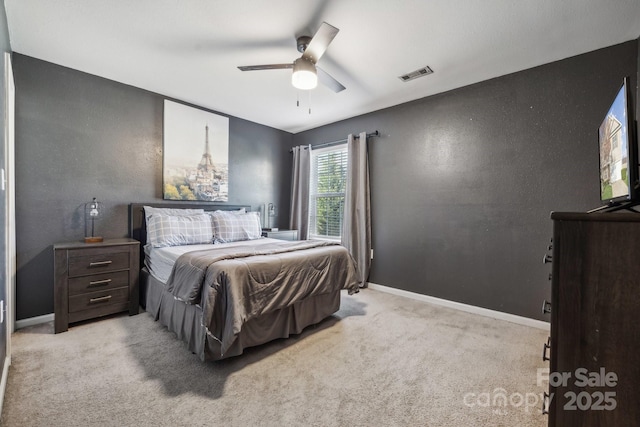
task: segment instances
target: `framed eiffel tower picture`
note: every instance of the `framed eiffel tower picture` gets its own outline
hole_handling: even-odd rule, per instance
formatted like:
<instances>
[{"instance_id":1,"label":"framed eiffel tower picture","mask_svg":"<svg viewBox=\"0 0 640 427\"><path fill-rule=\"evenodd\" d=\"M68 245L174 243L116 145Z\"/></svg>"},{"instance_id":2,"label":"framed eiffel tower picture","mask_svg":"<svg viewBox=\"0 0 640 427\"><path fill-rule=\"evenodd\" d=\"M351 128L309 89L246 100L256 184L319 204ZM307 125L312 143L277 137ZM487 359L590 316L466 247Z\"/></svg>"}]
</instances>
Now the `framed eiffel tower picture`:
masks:
<instances>
[{"instance_id":1,"label":"framed eiffel tower picture","mask_svg":"<svg viewBox=\"0 0 640 427\"><path fill-rule=\"evenodd\" d=\"M163 198L171 200L191 200L224 202L228 201L228 162L229 128L228 118L220 115L171 101L164 100L163 138Z\"/></svg>"}]
</instances>

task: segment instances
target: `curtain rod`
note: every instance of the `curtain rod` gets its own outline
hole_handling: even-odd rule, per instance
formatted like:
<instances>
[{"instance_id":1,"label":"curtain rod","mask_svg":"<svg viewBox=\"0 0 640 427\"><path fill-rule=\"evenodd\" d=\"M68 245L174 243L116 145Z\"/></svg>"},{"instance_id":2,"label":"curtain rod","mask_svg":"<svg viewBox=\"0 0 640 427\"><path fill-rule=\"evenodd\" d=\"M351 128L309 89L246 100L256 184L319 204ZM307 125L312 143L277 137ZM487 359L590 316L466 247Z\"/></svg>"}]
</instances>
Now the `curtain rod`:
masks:
<instances>
[{"instance_id":1,"label":"curtain rod","mask_svg":"<svg viewBox=\"0 0 640 427\"><path fill-rule=\"evenodd\" d=\"M326 147L343 143L347 142L347 138L343 139L319 144L311 146L311 150ZM375 131L371 133L367 133L367 138L374 137L376 137L380 135L378 130L375 130ZM359 135L354 135L355 138L359 138ZM293 150L289 150L290 153ZM306 146L305 149L307 148Z\"/></svg>"}]
</instances>

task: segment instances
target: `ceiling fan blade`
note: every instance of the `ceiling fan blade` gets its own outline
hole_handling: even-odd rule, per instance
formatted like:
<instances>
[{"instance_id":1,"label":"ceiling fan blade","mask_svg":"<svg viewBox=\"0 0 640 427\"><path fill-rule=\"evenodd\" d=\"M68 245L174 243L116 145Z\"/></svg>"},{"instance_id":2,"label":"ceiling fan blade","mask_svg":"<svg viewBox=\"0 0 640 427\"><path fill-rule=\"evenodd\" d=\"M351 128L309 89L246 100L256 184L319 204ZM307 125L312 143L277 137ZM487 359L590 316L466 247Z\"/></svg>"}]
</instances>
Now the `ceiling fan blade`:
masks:
<instances>
[{"instance_id":1,"label":"ceiling fan blade","mask_svg":"<svg viewBox=\"0 0 640 427\"><path fill-rule=\"evenodd\" d=\"M338 34L339 29L330 25L325 22L324 21L309 43L302 56L304 58L312 61L314 64L318 62L334 38Z\"/></svg>"},{"instance_id":2,"label":"ceiling fan blade","mask_svg":"<svg viewBox=\"0 0 640 427\"><path fill-rule=\"evenodd\" d=\"M260 70L283 69L292 69L293 67L293 63L290 63L286 64L275 64L261 65L239 66L237 67L242 71L251 71Z\"/></svg>"},{"instance_id":3,"label":"ceiling fan blade","mask_svg":"<svg viewBox=\"0 0 640 427\"><path fill-rule=\"evenodd\" d=\"M326 86L330 89L337 93L340 92L346 88L334 78L330 75L320 68L316 66L318 78L321 83Z\"/></svg>"}]
</instances>

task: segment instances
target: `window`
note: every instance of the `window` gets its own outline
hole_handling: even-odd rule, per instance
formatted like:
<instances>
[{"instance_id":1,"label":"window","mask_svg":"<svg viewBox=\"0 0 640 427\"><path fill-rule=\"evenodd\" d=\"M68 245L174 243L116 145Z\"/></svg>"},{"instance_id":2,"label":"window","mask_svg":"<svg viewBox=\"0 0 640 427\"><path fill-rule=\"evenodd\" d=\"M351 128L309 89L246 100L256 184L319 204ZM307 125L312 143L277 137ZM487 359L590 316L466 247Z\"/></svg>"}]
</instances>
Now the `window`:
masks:
<instances>
[{"instance_id":1,"label":"window","mask_svg":"<svg viewBox=\"0 0 640 427\"><path fill-rule=\"evenodd\" d=\"M611 136L612 146L612 150L614 150L618 148L619 144L619 139L620 133L618 132Z\"/></svg>"},{"instance_id":2,"label":"window","mask_svg":"<svg viewBox=\"0 0 640 427\"><path fill-rule=\"evenodd\" d=\"M309 209L309 238L340 240L342 228L347 175L347 165L348 153L346 143L335 146L313 150L311 154L311 167Z\"/></svg>"}]
</instances>

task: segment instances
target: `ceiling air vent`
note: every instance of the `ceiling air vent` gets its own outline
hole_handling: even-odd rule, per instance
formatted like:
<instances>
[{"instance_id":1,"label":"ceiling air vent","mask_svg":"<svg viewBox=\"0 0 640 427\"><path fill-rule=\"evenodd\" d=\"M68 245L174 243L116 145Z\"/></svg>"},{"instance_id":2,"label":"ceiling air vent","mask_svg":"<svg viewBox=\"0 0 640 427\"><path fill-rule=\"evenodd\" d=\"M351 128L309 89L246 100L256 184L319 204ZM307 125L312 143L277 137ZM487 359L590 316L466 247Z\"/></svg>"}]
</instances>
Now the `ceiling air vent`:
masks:
<instances>
[{"instance_id":1,"label":"ceiling air vent","mask_svg":"<svg viewBox=\"0 0 640 427\"><path fill-rule=\"evenodd\" d=\"M399 75L399 79L406 82L423 76L428 75L433 73L433 71L428 65L424 67L404 75L400 76Z\"/></svg>"}]
</instances>

